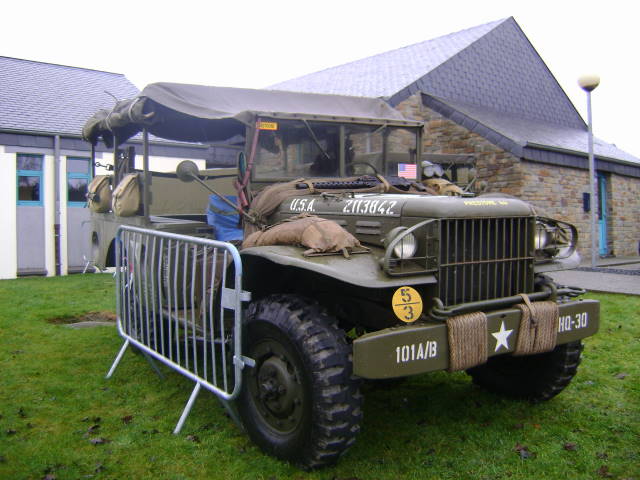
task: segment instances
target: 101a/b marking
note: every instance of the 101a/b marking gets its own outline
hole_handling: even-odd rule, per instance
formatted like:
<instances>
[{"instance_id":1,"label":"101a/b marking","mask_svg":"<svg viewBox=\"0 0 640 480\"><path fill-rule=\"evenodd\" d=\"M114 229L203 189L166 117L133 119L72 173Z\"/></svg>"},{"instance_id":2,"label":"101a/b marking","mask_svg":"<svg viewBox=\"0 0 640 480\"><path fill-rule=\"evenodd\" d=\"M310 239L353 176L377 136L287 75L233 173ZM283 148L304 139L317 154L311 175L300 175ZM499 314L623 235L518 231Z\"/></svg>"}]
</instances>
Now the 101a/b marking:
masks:
<instances>
[{"instance_id":1,"label":"101a/b marking","mask_svg":"<svg viewBox=\"0 0 640 480\"><path fill-rule=\"evenodd\" d=\"M588 325L588 312L582 312L574 315L565 315L559 317L558 332L560 333L572 331L572 330L586 328Z\"/></svg>"},{"instance_id":2,"label":"101a/b marking","mask_svg":"<svg viewBox=\"0 0 640 480\"><path fill-rule=\"evenodd\" d=\"M396 347L396 363L406 363L412 361L423 360L437 357L437 341L427 341L416 344L405 345Z\"/></svg>"}]
</instances>

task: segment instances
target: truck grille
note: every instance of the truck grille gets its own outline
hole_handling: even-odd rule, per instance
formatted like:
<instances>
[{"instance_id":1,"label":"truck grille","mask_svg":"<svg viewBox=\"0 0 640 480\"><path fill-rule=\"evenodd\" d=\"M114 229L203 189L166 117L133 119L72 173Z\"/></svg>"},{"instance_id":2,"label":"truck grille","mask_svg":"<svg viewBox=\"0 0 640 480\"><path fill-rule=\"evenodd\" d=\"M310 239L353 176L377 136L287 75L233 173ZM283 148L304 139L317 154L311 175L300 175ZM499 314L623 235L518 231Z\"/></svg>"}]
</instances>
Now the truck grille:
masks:
<instances>
[{"instance_id":1,"label":"truck grille","mask_svg":"<svg viewBox=\"0 0 640 480\"><path fill-rule=\"evenodd\" d=\"M450 219L442 219L440 227L440 257L438 273L439 285L439 296L445 306L509 296L533 291L533 265L534 255L533 234L535 226L533 217Z\"/></svg>"}]
</instances>

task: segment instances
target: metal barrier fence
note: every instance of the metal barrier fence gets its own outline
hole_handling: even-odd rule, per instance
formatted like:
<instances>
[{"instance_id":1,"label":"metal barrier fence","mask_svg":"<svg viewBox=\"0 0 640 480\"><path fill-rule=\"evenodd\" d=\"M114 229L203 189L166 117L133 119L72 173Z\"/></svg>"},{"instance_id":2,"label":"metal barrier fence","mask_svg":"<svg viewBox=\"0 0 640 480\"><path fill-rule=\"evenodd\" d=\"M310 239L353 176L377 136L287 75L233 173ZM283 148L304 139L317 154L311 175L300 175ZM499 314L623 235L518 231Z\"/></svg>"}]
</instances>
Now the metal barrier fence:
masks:
<instances>
[{"instance_id":1,"label":"metal barrier fence","mask_svg":"<svg viewBox=\"0 0 640 480\"><path fill-rule=\"evenodd\" d=\"M126 226L122 226L118 231L116 245L117 329L125 341L107 375L111 377L129 345L139 349L155 368L153 358L193 380L196 384L174 431L179 433L201 388L204 387L214 393L232 413L228 403L238 395L242 381L242 370L245 365L252 366L253 362L242 355L242 302L250 301L250 293L242 290L242 266L238 250L231 244L218 241Z\"/></svg>"}]
</instances>

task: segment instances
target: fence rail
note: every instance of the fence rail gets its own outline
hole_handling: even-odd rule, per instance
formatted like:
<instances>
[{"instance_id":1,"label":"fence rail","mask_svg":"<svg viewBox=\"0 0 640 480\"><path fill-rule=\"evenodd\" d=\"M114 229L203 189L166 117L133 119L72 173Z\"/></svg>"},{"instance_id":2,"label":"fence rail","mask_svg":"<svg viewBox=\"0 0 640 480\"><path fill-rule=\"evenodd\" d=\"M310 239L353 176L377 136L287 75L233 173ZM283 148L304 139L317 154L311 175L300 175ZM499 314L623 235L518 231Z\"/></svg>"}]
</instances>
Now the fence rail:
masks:
<instances>
[{"instance_id":1,"label":"fence rail","mask_svg":"<svg viewBox=\"0 0 640 480\"><path fill-rule=\"evenodd\" d=\"M218 396L225 406L239 394L242 382L242 369L253 362L242 355L242 304L250 299L250 294L242 289L242 265L238 251L232 244L213 240L127 226L121 226L116 236L116 271L117 325L118 331L125 341L107 375L111 377L128 346L137 347L151 362L155 359L193 380L196 384L174 432L179 432L202 386Z\"/></svg>"}]
</instances>

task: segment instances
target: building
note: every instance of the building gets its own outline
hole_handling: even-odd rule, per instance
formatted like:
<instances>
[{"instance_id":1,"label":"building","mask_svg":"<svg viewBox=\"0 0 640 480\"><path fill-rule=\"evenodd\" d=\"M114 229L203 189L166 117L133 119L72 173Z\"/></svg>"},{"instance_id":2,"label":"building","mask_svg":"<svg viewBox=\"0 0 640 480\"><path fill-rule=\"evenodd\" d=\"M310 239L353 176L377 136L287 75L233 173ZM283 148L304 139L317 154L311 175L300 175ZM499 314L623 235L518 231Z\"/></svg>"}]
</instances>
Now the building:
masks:
<instances>
[{"instance_id":1,"label":"building","mask_svg":"<svg viewBox=\"0 0 640 480\"><path fill-rule=\"evenodd\" d=\"M0 211L0 252L0 279L13 278L19 275L52 275L84 270L90 255L90 238L89 211L85 206L86 188L96 170L100 174L101 166L112 163L112 155L103 144L97 147L95 166L90 163L90 145L81 139L82 126L100 108L111 108L117 99L129 98L138 94L138 89L121 74L45 63L0 56L0 199L4 206ZM215 154L229 154L214 146L179 144L158 141L151 144L150 163L153 170L171 171L181 159L193 159L203 167L215 164ZM128 145L134 147L141 157L141 146L135 140ZM141 165L141 158L137 159L137 166Z\"/></svg>"},{"instance_id":2,"label":"building","mask_svg":"<svg viewBox=\"0 0 640 480\"><path fill-rule=\"evenodd\" d=\"M499 191L525 199L535 205L540 214L571 222L579 228L582 255L590 255L590 219L584 195L589 189L587 126L565 93L514 19L507 18L279 83L268 88L305 92L326 93L383 98L410 118L425 121L423 152L437 154L462 154L474 156L479 179L487 180L490 191ZM638 255L640 247L640 159L601 140L595 139L599 236L598 242L600 255Z\"/></svg>"}]
</instances>

